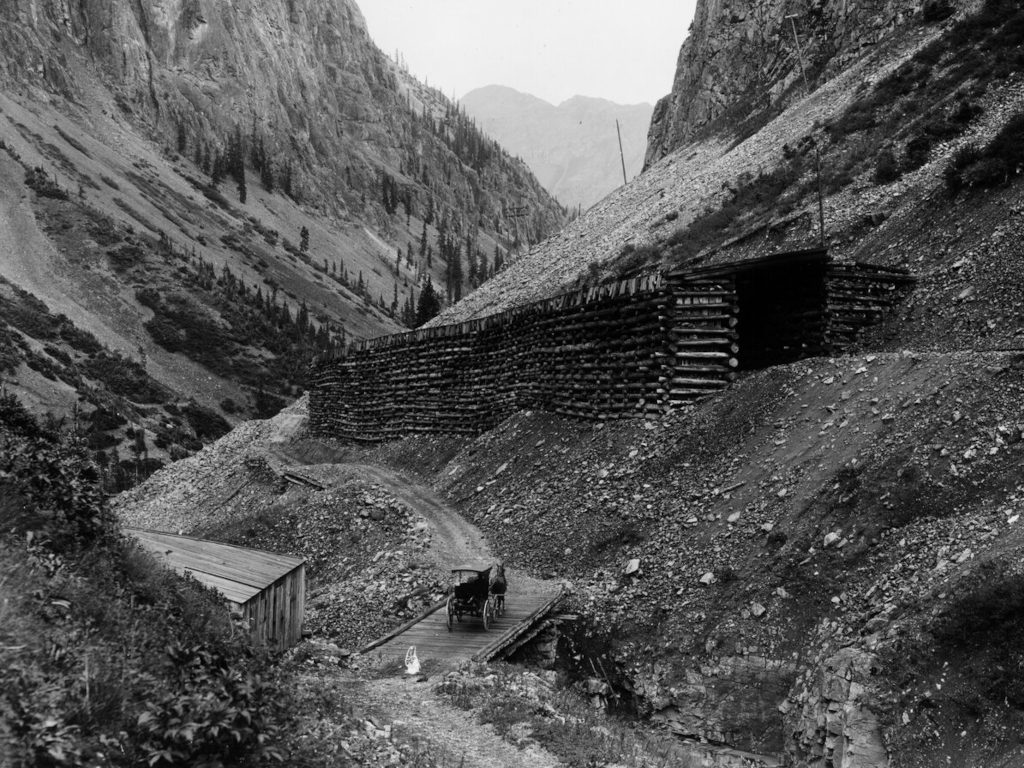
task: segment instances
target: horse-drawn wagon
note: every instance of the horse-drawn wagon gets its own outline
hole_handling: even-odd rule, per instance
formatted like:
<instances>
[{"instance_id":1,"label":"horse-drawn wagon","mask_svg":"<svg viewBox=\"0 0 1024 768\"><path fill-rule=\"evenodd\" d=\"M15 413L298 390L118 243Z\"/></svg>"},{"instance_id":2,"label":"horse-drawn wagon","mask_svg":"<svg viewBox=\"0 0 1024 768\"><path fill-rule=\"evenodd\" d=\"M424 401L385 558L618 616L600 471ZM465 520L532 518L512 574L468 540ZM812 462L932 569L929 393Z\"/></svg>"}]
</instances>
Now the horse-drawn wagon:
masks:
<instances>
[{"instance_id":1,"label":"horse-drawn wagon","mask_svg":"<svg viewBox=\"0 0 1024 768\"><path fill-rule=\"evenodd\" d=\"M488 630L494 618L496 609L495 602L490 593L490 579L491 567L482 568L478 565L469 564L452 568L453 586L446 605L447 617L447 627L450 632L455 622L461 622L463 615L482 618L484 630Z\"/></svg>"}]
</instances>

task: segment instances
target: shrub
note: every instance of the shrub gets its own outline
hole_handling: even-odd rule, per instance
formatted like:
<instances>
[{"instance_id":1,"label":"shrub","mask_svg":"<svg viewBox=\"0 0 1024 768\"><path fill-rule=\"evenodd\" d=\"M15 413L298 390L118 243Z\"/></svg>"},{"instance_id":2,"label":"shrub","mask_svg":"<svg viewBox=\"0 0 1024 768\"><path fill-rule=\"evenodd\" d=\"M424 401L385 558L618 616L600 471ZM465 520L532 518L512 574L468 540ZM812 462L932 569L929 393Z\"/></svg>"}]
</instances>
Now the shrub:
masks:
<instances>
[{"instance_id":1,"label":"shrub","mask_svg":"<svg viewBox=\"0 0 1024 768\"><path fill-rule=\"evenodd\" d=\"M944 20L953 14L955 9L948 0L926 0L922 8L922 20L926 23L933 23Z\"/></svg>"},{"instance_id":2,"label":"shrub","mask_svg":"<svg viewBox=\"0 0 1024 768\"><path fill-rule=\"evenodd\" d=\"M7 491L24 499L36 510L39 526L51 540L62 544L69 541L91 541L111 526L111 519L105 509L97 469L77 442L66 438L60 439L50 436L17 439L0 435L0 482L7 486Z\"/></svg>"},{"instance_id":3,"label":"shrub","mask_svg":"<svg viewBox=\"0 0 1024 768\"><path fill-rule=\"evenodd\" d=\"M906 147L904 166L904 172L915 170L926 164L931 148L931 139L923 135L914 138L908 141Z\"/></svg>"},{"instance_id":4,"label":"shrub","mask_svg":"<svg viewBox=\"0 0 1024 768\"><path fill-rule=\"evenodd\" d=\"M881 184L891 183L900 177L900 171L895 157L891 149L887 148L882 150L878 153L875 166L874 177L875 182Z\"/></svg>"},{"instance_id":5,"label":"shrub","mask_svg":"<svg viewBox=\"0 0 1024 768\"><path fill-rule=\"evenodd\" d=\"M43 431L35 417L26 409L15 395L0 389L0 433L5 430L18 437L42 437Z\"/></svg>"},{"instance_id":6,"label":"shrub","mask_svg":"<svg viewBox=\"0 0 1024 768\"><path fill-rule=\"evenodd\" d=\"M246 674L236 666L231 658L219 650L204 646L173 643L166 648L168 663L167 674L175 683L170 690L145 705L145 711L138 717L137 724L147 765L154 766L220 765L236 761L261 747L272 731L268 709L264 701L269 689L258 677Z\"/></svg>"},{"instance_id":7,"label":"shrub","mask_svg":"<svg viewBox=\"0 0 1024 768\"><path fill-rule=\"evenodd\" d=\"M202 406L191 400L183 409L183 414L199 438L217 438L229 432L231 428L227 421L216 412Z\"/></svg>"},{"instance_id":8,"label":"shrub","mask_svg":"<svg viewBox=\"0 0 1024 768\"><path fill-rule=\"evenodd\" d=\"M113 393L140 403L165 403L170 395L169 391L148 375L141 365L119 353L104 351L83 361L82 366L87 375L100 381Z\"/></svg>"},{"instance_id":9,"label":"shrub","mask_svg":"<svg viewBox=\"0 0 1024 768\"><path fill-rule=\"evenodd\" d=\"M982 157L981 151L975 144L968 144L958 149L953 155L943 173L944 180L949 191L954 194L964 186L962 175L963 171Z\"/></svg>"},{"instance_id":10,"label":"shrub","mask_svg":"<svg viewBox=\"0 0 1024 768\"><path fill-rule=\"evenodd\" d=\"M58 331L59 337L77 351L90 355L95 354L103 350L103 346L96 337L89 332L78 328L67 318L63 315L57 315L59 326Z\"/></svg>"},{"instance_id":11,"label":"shrub","mask_svg":"<svg viewBox=\"0 0 1024 768\"><path fill-rule=\"evenodd\" d=\"M1024 111L1011 118L990 143L982 149L974 145L970 145L963 147L955 153L944 172L945 183L952 194L964 188L983 188L995 186L1006 181L1010 176L1019 172L1024 163Z\"/></svg>"},{"instance_id":12,"label":"shrub","mask_svg":"<svg viewBox=\"0 0 1024 768\"><path fill-rule=\"evenodd\" d=\"M135 266L142 264L145 258L145 251L137 245L131 244L126 244L118 248L109 251L107 255L113 269L119 272L124 272Z\"/></svg>"},{"instance_id":13,"label":"shrub","mask_svg":"<svg viewBox=\"0 0 1024 768\"><path fill-rule=\"evenodd\" d=\"M58 185L55 181L51 180L42 167L36 167L26 171L25 184L36 192L39 196L52 198L62 200L67 200L69 196L67 192Z\"/></svg>"},{"instance_id":14,"label":"shrub","mask_svg":"<svg viewBox=\"0 0 1024 768\"><path fill-rule=\"evenodd\" d=\"M232 212L232 207L229 201L224 196L216 186L209 184L202 187L201 191L203 195L224 210L228 212Z\"/></svg>"},{"instance_id":15,"label":"shrub","mask_svg":"<svg viewBox=\"0 0 1024 768\"><path fill-rule=\"evenodd\" d=\"M950 116L950 120L965 125L970 122L983 113L983 108L967 99L961 98Z\"/></svg>"},{"instance_id":16,"label":"shrub","mask_svg":"<svg viewBox=\"0 0 1024 768\"><path fill-rule=\"evenodd\" d=\"M1003 159L991 157L984 157L965 168L960 175L962 186L969 188L985 188L995 186L1006 181L1010 174L1010 170Z\"/></svg>"},{"instance_id":17,"label":"shrub","mask_svg":"<svg viewBox=\"0 0 1024 768\"><path fill-rule=\"evenodd\" d=\"M624 278L652 264L656 263L660 256L659 250L652 246L644 246L637 248L629 244L623 250L613 265L613 273L618 278Z\"/></svg>"}]
</instances>

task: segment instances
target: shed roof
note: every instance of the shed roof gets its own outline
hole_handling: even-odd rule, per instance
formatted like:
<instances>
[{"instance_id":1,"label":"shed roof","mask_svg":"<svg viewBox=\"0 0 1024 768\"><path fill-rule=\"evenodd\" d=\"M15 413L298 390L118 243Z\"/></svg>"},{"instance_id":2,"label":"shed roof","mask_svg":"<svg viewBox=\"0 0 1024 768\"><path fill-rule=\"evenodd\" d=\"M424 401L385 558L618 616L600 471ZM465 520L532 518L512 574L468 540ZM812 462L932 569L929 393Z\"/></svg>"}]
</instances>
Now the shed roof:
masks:
<instances>
[{"instance_id":1,"label":"shed roof","mask_svg":"<svg viewBox=\"0 0 1024 768\"><path fill-rule=\"evenodd\" d=\"M143 548L159 557L170 567L180 573L189 573L200 583L218 590L230 601L243 604L279 579L304 563L303 558L277 554L185 536L149 530L126 528L126 532L138 541Z\"/></svg>"}]
</instances>

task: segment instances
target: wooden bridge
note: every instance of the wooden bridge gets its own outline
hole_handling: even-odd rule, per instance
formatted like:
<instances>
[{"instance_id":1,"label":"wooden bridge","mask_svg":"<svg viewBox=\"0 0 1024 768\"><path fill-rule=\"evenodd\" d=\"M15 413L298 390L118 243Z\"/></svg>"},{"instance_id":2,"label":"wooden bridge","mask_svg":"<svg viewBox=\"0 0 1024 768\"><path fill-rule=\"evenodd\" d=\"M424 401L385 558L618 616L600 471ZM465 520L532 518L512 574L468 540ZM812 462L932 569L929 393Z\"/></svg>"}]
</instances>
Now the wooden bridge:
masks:
<instances>
[{"instance_id":1,"label":"wooden bridge","mask_svg":"<svg viewBox=\"0 0 1024 768\"><path fill-rule=\"evenodd\" d=\"M404 659L409 647L414 646L421 662L431 659L454 661L464 659L487 661L510 654L527 642L543 628L544 623L563 595L561 585L529 580L517 580L507 596L504 615L495 617L488 630L484 629L481 618L465 615L448 630L445 601L439 602L418 618L401 626L362 649L361 653L379 653L387 657Z\"/></svg>"}]
</instances>

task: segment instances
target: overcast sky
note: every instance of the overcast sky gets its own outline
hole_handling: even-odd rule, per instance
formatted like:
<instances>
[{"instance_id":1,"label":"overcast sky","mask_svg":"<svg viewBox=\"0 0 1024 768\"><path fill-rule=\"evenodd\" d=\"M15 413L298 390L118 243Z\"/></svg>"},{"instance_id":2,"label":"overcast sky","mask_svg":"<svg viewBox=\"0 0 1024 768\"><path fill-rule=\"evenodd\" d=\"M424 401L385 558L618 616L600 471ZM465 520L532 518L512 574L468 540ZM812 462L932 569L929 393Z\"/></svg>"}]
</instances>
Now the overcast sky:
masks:
<instances>
[{"instance_id":1,"label":"overcast sky","mask_svg":"<svg viewBox=\"0 0 1024 768\"><path fill-rule=\"evenodd\" d=\"M458 99L475 88L492 84L505 85L557 104L574 95L600 97L623 104L652 103L671 90L677 55L693 17L695 0L356 0L366 18L371 37L384 52L393 57L400 50L412 74Z\"/></svg>"}]
</instances>

